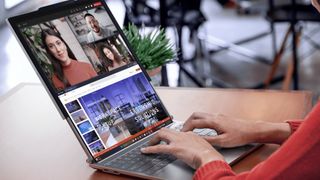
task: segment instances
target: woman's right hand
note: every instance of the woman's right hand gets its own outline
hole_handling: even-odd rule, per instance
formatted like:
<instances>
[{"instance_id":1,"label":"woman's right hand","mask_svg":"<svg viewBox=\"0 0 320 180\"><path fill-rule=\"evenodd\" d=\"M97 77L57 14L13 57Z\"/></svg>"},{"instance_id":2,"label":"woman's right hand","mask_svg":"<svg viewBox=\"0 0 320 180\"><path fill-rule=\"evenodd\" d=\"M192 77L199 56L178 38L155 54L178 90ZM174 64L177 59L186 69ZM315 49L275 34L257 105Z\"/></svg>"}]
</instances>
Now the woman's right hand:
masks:
<instances>
[{"instance_id":1,"label":"woman's right hand","mask_svg":"<svg viewBox=\"0 0 320 180\"><path fill-rule=\"evenodd\" d=\"M276 143L280 144L288 138L291 132L290 127L288 123L273 123L260 121L252 122L236 118L231 117L221 114L212 114L196 112L189 117L183 126L182 131L186 132L191 131L196 128L208 128L216 130L218 134L217 136L206 136L204 137L210 144L222 147L234 147L256 142L257 143Z\"/></svg>"}]
</instances>

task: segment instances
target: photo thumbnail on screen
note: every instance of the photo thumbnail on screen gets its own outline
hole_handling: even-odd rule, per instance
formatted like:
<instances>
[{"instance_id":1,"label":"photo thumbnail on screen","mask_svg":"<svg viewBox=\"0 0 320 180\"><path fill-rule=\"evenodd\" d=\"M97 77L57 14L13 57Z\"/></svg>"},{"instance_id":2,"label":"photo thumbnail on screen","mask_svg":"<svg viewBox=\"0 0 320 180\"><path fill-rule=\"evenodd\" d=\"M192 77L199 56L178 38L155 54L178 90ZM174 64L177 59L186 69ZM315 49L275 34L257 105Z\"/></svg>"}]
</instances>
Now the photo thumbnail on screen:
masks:
<instances>
[{"instance_id":1,"label":"photo thumbnail on screen","mask_svg":"<svg viewBox=\"0 0 320 180\"><path fill-rule=\"evenodd\" d=\"M71 116L74 122L77 123L82 122L82 121L87 119L87 116L85 114L83 110L79 110L81 111L77 111L71 114Z\"/></svg>"},{"instance_id":2,"label":"photo thumbnail on screen","mask_svg":"<svg viewBox=\"0 0 320 180\"><path fill-rule=\"evenodd\" d=\"M92 130L93 130L93 128L90 123L89 121L84 121L86 122L80 123L77 125L81 133L83 134Z\"/></svg>"},{"instance_id":3,"label":"photo thumbnail on screen","mask_svg":"<svg viewBox=\"0 0 320 180\"><path fill-rule=\"evenodd\" d=\"M76 100L74 101L73 101L69 103L68 103L65 105L69 113L72 113L81 109L79 102Z\"/></svg>"},{"instance_id":4,"label":"photo thumbnail on screen","mask_svg":"<svg viewBox=\"0 0 320 180\"><path fill-rule=\"evenodd\" d=\"M128 78L94 92L79 98L79 101L101 139L107 149L108 148L153 125L169 117L169 116L160 102L153 89L146 78L141 72Z\"/></svg>"},{"instance_id":5,"label":"photo thumbnail on screen","mask_svg":"<svg viewBox=\"0 0 320 180\"><path fill-rule=\"evenodd\" d=\"M102 143L100 142L102 141L97 141L95 142L90 145L89 146L89 147L93 154L95 154L100 152L105 149Z\"/></svg>"},{"instance_id":6,"label":"photo thumbnail on screen","mask_svg":"<svg viewBox=\"0 0 320 180\"><path fill-rule=\"evenodd\" d=\"M90 82L91 79L101 75L109 75L115 73L117 69L131 63L135 63L129 50L103 6L72 14L44 22L40 22L30 26L25 27L21 27L21 32L37 62L54 89L58 92L70 87L86 81Z\"/></svg>"}]
</instances>

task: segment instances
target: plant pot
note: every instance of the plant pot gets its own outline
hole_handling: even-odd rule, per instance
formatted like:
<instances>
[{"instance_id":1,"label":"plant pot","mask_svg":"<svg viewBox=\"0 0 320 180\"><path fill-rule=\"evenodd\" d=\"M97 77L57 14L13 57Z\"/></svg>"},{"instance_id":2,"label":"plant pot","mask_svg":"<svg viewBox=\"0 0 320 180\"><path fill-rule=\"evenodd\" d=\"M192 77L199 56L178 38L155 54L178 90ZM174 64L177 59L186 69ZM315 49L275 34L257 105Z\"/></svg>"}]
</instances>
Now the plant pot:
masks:
<instances>
[{"instance_id":1,"label":"plant pot","mask_svg":"<svg viewBox=\"0 0 320 180\"><path fill-rule=\"evenodd\" d=\"M154 86L160 86L161 82L161 66L154 69L150 70L147 70L147 72L151 79L151 84Z\"/></svg>"},{"instance_id":2,"label":"plant pot","mask_svg":"<svg viewBox=\"0 0 320 180\"><path fill-rule=\"evenodd\" d=\"M160 74L162 68L161 67L161 66L158 67L154 69L148 70L147 71L147 72L150 77L154 76L158 74Z\"/></svg>"}]
</instances>

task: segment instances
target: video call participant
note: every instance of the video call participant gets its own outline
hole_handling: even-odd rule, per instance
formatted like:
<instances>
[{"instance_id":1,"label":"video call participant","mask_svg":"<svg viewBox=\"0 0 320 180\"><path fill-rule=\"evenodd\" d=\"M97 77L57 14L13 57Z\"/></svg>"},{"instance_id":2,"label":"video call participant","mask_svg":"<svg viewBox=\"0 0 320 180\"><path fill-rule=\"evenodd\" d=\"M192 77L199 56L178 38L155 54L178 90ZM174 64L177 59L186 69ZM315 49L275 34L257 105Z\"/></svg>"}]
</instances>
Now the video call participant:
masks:
<instances>
[{"instance_id":1,"label":"video call participant","mask_svg":"<svg viewBox=\"0 0 320 180\"><path fill-rule=\"evenodd\" d=\"M96 18L92 15L92 14L88 13L84 15L84 19L86 20L87 25L90 30L91 31L87 34L87 38L88 42L89 43L105 38L113 35L114 33L110 30L105 27L101 26L100 25Z\"/></svg>"},{"instance_id":2,"label":"video call participant","mask_svg":"<svg viewBox=\"0 0 320 180\"><path fill-rule=\"evenodd\" d=\"M118 53L114 50L114 48L106 44L101 44L98 46L99 52L99 54L102 60L102 64L110 71L120 67L127 64L122 60L122 59Z\"/></svg>"},{"instance_id":3,"label":"video call participant","mask_svg":"<svg viewBox=\"0 0 320 180\"><path fill-rule=\"evenodd\" d=\"M90 64L84 62L80 62L76 60L76 58L67 44L63 39L58 33L51 29L46 29L41 32L41 39L46 51L50 58L51 62L53 66L54 72L52 79L53 84L57 90L61 90L69 86L82 82L98 75Z\"/></svg>"}]
</instances>

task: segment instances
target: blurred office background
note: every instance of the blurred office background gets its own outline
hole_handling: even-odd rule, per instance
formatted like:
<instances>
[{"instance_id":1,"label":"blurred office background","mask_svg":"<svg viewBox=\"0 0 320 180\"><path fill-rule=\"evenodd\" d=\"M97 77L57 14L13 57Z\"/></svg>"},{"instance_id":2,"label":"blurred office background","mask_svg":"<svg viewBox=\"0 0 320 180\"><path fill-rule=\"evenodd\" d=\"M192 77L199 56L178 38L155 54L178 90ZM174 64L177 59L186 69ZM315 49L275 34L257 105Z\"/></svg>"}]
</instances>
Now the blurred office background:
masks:
<instances>
[{"instance_id":1,"label":"blurred office background","mask_svg":"<svg viewBox=\"0 0 320 180\"><path fill-rule=\"evenodd\" d=\"M167 34L179 50L179 60L166 65L167 76L161 84L173 87L181 86L186 87L242 88L259 89L296 89L313 91L315 101L320 93L320 50L320 16L312 8L308 0L296 0L296 4L292 4L292 0L239 0L223 5L217 0L196 0L192 1L174 0L106 0L120 25L130 22L151 27L162 26L167 28ZM1 56L0 63L0 97L22 82L40 82L18 43L5 22L5 18L33 10L60 1L56 0L0 0L0 41L1 45L0 52ZM286 76L288 67L296 67L297 71ZM285 77L293 81L283 87ZM286 43L284 43L285 35L290 31ZM272 68L276 70L274 74L270 76ZM294 42L292 34L293 30L296 38ZM283 54L280 50L283 45ZM280 63L277 67L275 61ZM278 62L275 57L280 57ZM295 59L294 53L298 54Z\"/></svg>"}]
</instances>

